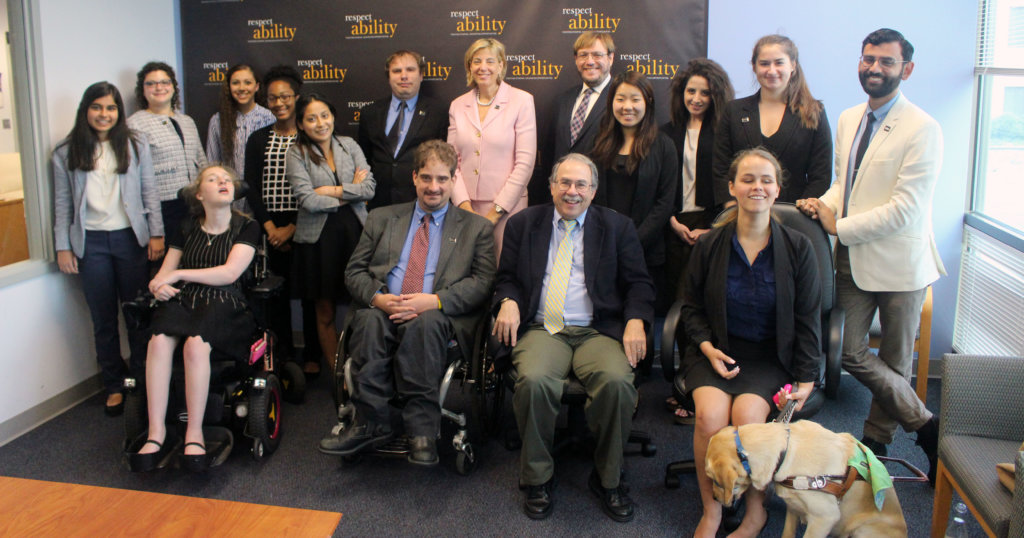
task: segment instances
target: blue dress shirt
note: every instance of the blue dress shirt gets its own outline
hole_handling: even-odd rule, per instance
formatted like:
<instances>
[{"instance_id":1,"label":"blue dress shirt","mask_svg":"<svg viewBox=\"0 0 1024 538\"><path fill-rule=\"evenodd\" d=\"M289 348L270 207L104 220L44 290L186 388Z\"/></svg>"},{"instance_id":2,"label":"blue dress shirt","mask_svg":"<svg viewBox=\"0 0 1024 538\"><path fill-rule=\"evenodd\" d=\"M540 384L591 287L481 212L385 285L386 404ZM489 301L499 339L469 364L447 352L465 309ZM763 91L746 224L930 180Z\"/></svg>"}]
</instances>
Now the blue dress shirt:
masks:
<instances>
[{"instance_id":1,"label":"blue dress shirt","mask_svg":"<svg viewBox=\"0 0 1024 538\"><path fill-rule=\"evenodd\" d=\"M565 325L578 326L590 326L593 318L593 305L586 288L584 268L584 226L587 210L576 219L577 223L571 234L571 239L573 243L573 252L572 263L563 311L563 317ZM546 267L541 290L540 303L537 314L533 320L538 323L544 324L545 300L547 293L548 285L560 244L565 235L565 226L559 213L555 209L552 223L553 229L549 247Z\"/></svg>"},{"instance_id":2,"label":"blue dress shirt","mask_svg":"<svg viewBox=\"0 0 1024 538\"><path fill-rule=\"evenodd\" d=\"M727 275L726 304L728 335L755 342L761 342L776 338L776 293L772 239L770 238L767 246L758 253L752 265L748 261L737 236L733 235Z\"/></svg>"},{"instance_id":3,"label":"blue dress shirt","mask_svg":"<svg viewBox=\"0 0 1024 538\"><path fill-rule=\"evenodd\" d=\"M388 274L387 279L388 292L400 295L404 278L408 265L411 250L415 234L427 212L420 207L419 203L415 203L414 211L398 263ZM429 229L429 245L424 274L423 293L433 293L434 278L438 261L442 237L441 232L449 206L447 203L444 207L432 213L433 223Z\"/></svg>"},{"instance_id":4,"label":"blue dress shirt","mask_svg":"<svg viewBox=\"0 0 1024 538\"><path fill-rule=\"evenodd\" d=\"M398 138L398 144L395 150L395 156L402 146L415 112L415 106L418 100L418 94L410 99L405 100L406 105L406 109L403 123L400 127ZM401 100L393 95L387 114L385 130L385 134L390 133L391 129L398 117L399 107Z\"/></svg>"}]
</instances>

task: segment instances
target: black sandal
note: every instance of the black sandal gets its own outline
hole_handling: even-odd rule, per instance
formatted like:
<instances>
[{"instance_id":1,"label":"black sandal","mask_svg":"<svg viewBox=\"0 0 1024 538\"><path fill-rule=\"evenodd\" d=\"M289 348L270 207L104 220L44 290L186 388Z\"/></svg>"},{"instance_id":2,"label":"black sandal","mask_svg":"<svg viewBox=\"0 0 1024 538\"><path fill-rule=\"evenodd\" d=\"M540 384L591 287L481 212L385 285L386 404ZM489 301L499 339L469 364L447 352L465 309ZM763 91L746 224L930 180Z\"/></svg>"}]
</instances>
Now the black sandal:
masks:
<instances>
[{"instance_id":1,"label":"black sandal","mask_svg":"<svg viewBox=\"0 0 1024 538\"><path fill-rule=\"evenodd\" d=\"M202 454L184 454L182 455L185 466L190 472L202 472L208 469L210 464L204 443L190 442L185 444L184 447L195 446L202 448L205 452Z\"/></svg>"}]
</instances>

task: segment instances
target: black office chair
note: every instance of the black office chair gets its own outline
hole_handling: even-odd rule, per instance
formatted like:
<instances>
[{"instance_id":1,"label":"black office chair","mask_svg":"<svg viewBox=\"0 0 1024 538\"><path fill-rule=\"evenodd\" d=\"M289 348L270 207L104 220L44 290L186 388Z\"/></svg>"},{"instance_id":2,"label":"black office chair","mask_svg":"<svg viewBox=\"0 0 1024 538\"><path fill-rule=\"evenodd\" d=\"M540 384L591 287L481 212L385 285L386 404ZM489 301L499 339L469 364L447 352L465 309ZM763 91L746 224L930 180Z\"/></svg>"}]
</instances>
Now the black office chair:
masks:
<instances>
[{"instance_id":1,"label":"black office chair","mask_svg":"<svg viewBox=\"0 0 1024 538\"><path fill-rule=\"evenodd\" d=\"M824 360L816 387L800 411L794 414L793 420L810 418L822 408L825 398L836 399L841 371L842 330L845 317L844 312L836 306L836 292L831 244L828 235L821 227L819 222L806 216L791 203L776 203L772 210L772 216L784 225L800 232L809 238L814 248L822 281L821 320L822 336L821 340ZM685 381L681 372L677 372L677 363L674 351L676 335L679 327L682 303L678 300L670 309L666 317L662 338L662 372L666 380L674 385L674 389L681 394L686 394ZM679 474L695 472L695 461L683 460L667 464L664 485L671 490L680 487ZM715 218L716 223L725 219L736 208L728 208ZM685 342L680 342L680 352L685 348Z\"/></svg>"}]
</instances>

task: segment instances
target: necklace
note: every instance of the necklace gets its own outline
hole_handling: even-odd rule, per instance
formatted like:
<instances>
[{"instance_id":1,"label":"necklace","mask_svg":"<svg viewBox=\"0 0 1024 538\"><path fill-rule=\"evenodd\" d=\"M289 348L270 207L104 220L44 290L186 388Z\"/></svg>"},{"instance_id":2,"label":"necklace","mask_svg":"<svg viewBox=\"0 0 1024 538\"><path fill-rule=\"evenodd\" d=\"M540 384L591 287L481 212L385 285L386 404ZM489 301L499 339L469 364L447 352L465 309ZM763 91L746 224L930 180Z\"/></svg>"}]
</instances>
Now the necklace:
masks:
<instances>
[{"instance_id":1,"label":"necklace","mask_svg":"<svg viewBox=\"0 0 1024 538\"><path fill-rule=\"evenodd\" d=\"M215 234L211 234L205 227L205 225L201 225L201 230L205 233L207 237L206 244L207 246L211 246L213 240L216 235Z\"/></svg>"},{"instance_id":2,"label":"necklace","mask_svg":"<svg viewBox=\"0 0 1024 538\"><path fill-rule=\"evenodd\" d=\"M496 97L496 92L495 95L486 103L482 103L480 100L480 93L478 89L476 92L476 101L479 106L489 107L494 101Z\"/></svg>"}]
</instances>

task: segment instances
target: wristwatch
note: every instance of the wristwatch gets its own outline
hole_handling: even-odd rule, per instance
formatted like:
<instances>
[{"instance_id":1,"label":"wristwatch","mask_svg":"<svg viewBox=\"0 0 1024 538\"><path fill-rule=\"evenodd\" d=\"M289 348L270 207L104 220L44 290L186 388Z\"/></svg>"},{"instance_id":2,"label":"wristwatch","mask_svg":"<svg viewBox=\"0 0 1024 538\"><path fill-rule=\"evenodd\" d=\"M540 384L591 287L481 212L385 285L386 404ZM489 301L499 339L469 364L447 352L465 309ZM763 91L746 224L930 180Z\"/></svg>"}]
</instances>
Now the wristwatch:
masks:
<instances>
[{"instance_id":1,"label":"wristwatch","mask_svg":"<svg viewBox=\"0 0 1024 538\"><path fill-rule=\"evenodd\" d=\"M494 208L496 212L500 215L503 215L507 213L505 209L500 206L496 204L494 204Z\"/></svg>"}]
</instances>

